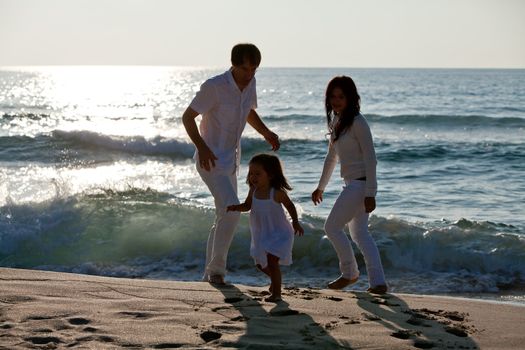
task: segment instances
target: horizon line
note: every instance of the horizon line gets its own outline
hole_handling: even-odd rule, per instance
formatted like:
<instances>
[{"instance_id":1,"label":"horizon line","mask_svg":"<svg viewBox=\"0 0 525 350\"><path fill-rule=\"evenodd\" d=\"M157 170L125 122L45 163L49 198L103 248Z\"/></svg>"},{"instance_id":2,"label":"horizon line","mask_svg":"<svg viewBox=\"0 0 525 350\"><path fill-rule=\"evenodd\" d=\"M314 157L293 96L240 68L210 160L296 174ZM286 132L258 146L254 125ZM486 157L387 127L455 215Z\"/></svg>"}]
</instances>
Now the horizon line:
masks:
<instances>
[{"instance_id":1,"label":"horizon line","mask_svg":"<svg viewBox=\"0 0 525 350\"><path fill-rule=\"evenodd\" d=\"M258 69L272 68L273 69L430 69L449 69L453 70L458 69L473 69L488 70L492 69L509 70L521 70L525 69L525 66L521 67L494 67L484 66L480 67L460 66L453 66L449 67L445 66L414 66L410 67L406 66L304 66L300 65L296 66L279 66L262 66ZM44 68L67 67L133 67L166 68L177 68L200 69L225 69L228 65L223 66L207 65L168 65L146 64L45 64L9 65L11 64L4 65L0 64L0 69L9 68Z\"/></svg>"}]
</instances>

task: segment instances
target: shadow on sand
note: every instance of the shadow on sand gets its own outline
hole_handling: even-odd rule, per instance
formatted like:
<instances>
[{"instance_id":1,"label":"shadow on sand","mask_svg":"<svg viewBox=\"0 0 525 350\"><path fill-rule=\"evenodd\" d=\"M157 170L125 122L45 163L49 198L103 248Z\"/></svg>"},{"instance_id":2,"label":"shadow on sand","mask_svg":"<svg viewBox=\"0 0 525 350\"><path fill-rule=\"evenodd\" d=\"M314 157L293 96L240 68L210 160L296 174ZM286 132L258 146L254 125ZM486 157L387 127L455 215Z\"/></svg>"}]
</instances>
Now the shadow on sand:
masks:
<instances>
[{"instance_id":1,"label":"shadow on sand","mask_svg":"<svg viewBox=\"0 0 525 350\"><path fill-rule=\"evenodd\" d=\"M285 300L275 304L262 301L266 293L248 289L246 294L233 285L220 286L214 285L224 295L226 306L212 310L225 316L223 323L214 327L219 332L227 334L232 327L239 331L239 326L234 323L243 322L245 326L243 335L234 342L222 341L220 345L226 347L249 349L273 349L277 348L288 349L303 349L307 348L318 349L353 349L347 344L341 343L334 338L307 314L289 308L289 304ZM287 335L282 336L283 332Z\"/></svg>"},{"instance_id":2,"label":"shadow on sand","mask_svg":"<svg viewBox=\"0 0 525 350\"><path fill-rule=\"evenodd\" d=\"M422 309L411 309L402 298L389 294L381 295L375 295L364 292L352 292L358 300L357 305L367 312L362 315L369 320L378 323L392 331L391 336L400 339L410 340L415 348L428 349L479 349L477 343L468 335L475 330L467 325L467 315L454 311Z\"/></svg>"}]
</instances>

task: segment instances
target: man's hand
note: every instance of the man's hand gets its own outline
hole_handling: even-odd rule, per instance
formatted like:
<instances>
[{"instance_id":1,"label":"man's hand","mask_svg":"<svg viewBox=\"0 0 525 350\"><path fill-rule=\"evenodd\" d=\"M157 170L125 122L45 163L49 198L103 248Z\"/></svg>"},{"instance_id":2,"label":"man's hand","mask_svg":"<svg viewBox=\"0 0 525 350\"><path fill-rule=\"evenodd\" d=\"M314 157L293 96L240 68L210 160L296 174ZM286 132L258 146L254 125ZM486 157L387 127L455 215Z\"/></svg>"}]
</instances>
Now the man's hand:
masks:
<instances>
[{"instance_id":1,"label":"man's hand","mask_svg":"<svg viewBox=\"0 0 525 350\"><path fill-rule=\"evenodd\" d=\"M195 120L199 113L194 110L190 107L188 107L183 114L182 118L183 124L190 138L195 145L197 149L198 159L200 167L205 169L206 171L210 171L211 168L215 167L215 161L218 159L206 144L202 138L197 127Z\"/></svg>"},{"instance_id":2,"label":"man's hand","mask_svg":"<svg viewBox=\"0 0 525 350\"><path fill-rule=\"evenodd\" d=\"M272 146L272 151L276 151L280 148L280 144L279 140L278 135L269 130L260 118L256 111L253 109L251 109L247 118L247 122L260 134L264 137L267 142Z\"/></svg>"},{"instance_id":3,"label":"man's hand","mask_svg":"<svg viewBox=\"0 0 525 350\"><path fill-rule=\"evenodd\" d=\"M272 146L272 150L275 151L279 150L280 146L280 143L278 135L270 131L268 131L268 132L264 134L264 137L267 142Z\"/></svg>"},{"instance_id":4,"label":"man's hand","mask_svg":"<svg viewBox=\"0 0 525 350\"><path fill-rule=\"evenodd\" d=\"M218 158L215 155L209 148L209 147L205 146L198 149L198 154L199 166L207 171L211 171L211 168L215 167L215 162Z\"/></svg>"}]
</instances>

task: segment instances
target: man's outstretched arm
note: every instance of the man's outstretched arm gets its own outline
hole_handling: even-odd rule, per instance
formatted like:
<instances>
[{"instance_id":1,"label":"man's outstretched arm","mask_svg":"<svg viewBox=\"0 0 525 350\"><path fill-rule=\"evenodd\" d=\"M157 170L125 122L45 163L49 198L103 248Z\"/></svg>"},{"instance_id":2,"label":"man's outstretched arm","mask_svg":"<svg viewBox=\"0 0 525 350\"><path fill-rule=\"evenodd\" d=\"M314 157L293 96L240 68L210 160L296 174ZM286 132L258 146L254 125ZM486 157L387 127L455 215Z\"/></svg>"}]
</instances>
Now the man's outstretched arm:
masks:
<instances>
[{"instance_id":1,"label":"man's outstretched arm","mask_svg":"<svg viewBox=\"0 0 525 350\"><path fill-rule=\"evenodd\" d=\"M248 116L247 121L258 133L262 135L265 139L272 147L272 151L277 151L280 147L280 142L277 134L274 133L270 130L267 127L264 123L260 118L256 111L252 109Z\"/></svg>"}]
</instances>

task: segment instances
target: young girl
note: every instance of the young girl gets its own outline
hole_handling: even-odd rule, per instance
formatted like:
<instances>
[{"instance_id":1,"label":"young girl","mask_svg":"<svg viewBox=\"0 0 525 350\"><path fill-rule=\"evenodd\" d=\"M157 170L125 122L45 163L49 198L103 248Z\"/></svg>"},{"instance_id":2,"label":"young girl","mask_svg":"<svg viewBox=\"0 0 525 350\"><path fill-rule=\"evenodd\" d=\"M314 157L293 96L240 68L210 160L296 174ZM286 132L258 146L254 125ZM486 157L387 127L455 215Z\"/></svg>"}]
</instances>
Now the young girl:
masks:
<instances>
[{"instance_id":1,"label":"young girl","mask_svg":"<svg viewBox=\"0 0 525 350\"><path fill-rule=\"evenodd\" d=\"M359 276L357 264L350 241L344 231L344 226L348 223L351 237L363 254L365 260L369 282L368 292L382 294L388 292L379 252L374 240L368 231L368 215L376 208L375 197L377 188L376 175L376 157L371 133L365 118L360 113L360 98L353 80L346 76L339 76L332 79L327 86L325 104L330 140L329 150L325 160L322 174L317 188L312 194L312 201L316 205L322 201L323 192L339 159L341 164L341 176L346 184L336 201L325 223L325 230L337 253L339 260L339 264L342 275L337 279L329 283L328 287L334 289L341 289L357 281Z\"/></svg>"},{"instance_id":2,"label":"young girl","mask_svg":"<svg viewBox=\"0 0 525 350\"><path fill-rule=\"evenodd\" d=\"M271 302L277 302L281 300L281 273L279 265L290 265L292 261L292 250L294 234L303 235L304 231L298 220L296 208L288 196L286 190L292 190L283 173L279 159L275 156L266 154L260 154L253 157L250 161L247 179L250 189L245 202L241 204L228 206L228 211L238 211L243 212L251 210L250 215L251 242L250 253L259 269L271 278L270 290L271 295L264 300ZM287 220L283 207L284 205L292 219L292 224Z\"/></svg>"}]
</instances>

